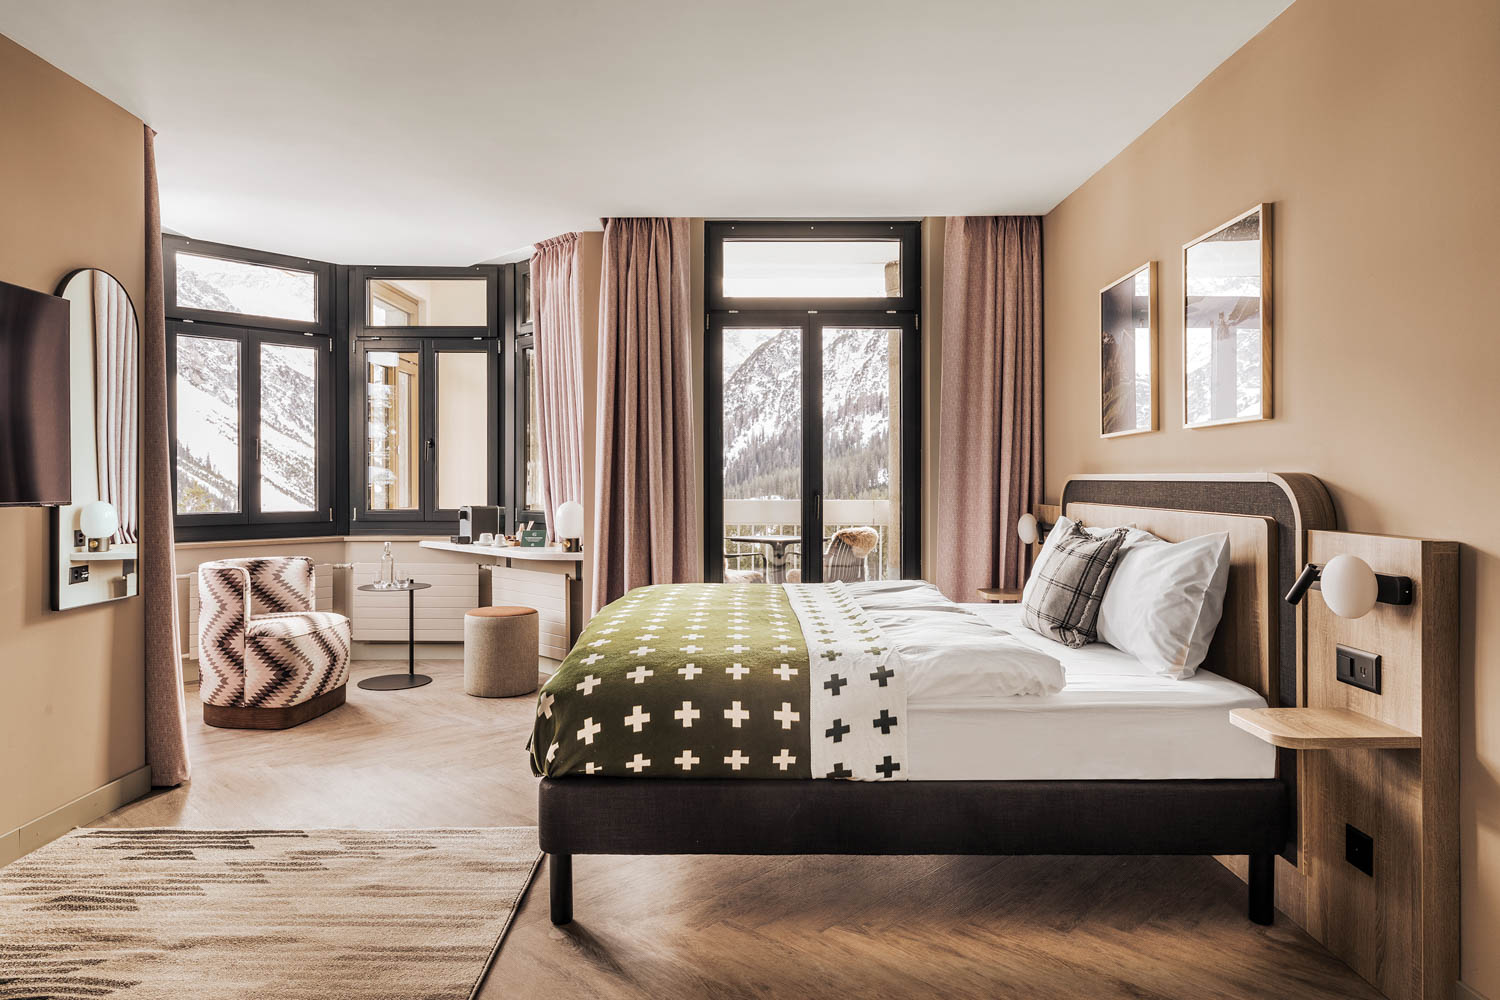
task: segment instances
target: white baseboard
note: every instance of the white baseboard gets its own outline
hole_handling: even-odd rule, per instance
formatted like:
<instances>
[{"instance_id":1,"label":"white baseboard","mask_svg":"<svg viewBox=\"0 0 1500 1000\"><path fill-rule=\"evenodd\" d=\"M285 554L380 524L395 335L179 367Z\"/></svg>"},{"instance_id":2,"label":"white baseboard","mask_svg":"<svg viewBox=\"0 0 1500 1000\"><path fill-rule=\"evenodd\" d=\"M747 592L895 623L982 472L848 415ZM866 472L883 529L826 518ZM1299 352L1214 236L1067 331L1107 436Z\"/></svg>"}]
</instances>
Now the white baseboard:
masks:
<instances>
[{"instance_id":1,"label":"white baseboard","mask_svg":"<svg viewBox=\"0 0 1500 1000\"><path fill-rule=\"evenodd\" d=\"M150 767L143 766L88 793L22 826L0 835L0 867L5 865L72 830L146 795L150 789Z\"/></svg>"}]
</instances>

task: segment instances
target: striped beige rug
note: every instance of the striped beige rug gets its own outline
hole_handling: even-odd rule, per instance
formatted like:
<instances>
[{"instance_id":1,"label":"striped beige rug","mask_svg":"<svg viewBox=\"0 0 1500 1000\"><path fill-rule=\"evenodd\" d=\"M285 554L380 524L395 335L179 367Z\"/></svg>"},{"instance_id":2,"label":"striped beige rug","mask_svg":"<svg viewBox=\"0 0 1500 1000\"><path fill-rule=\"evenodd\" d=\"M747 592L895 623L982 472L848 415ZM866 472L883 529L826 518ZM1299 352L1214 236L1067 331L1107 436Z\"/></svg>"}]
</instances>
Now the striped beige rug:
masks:
<instances>
[{"instance_id":1,"label":"striped beige rug","mask_svg":"<svg viewBox=\"0 0 1500 1000\"><path fill-rule=\"evenodd\" d=\"M266 830L80 829L0 870L0 996L8 998L273 998L277 1000L471 998L488 969L540 859L535 828L401 830Z\"/></svg>"}]
</instances>

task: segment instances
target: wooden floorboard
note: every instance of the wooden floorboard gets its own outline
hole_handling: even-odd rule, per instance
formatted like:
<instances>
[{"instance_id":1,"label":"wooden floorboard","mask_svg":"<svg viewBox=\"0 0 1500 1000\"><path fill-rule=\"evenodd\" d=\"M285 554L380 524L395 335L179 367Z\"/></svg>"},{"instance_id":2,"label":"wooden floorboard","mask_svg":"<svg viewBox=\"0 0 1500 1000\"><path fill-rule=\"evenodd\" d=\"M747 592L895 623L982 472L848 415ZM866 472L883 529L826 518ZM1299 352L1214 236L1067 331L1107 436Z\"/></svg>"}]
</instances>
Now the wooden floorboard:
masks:
<instances>
[{"instance_id":1,"label":"wooden floorboard","mask_svg":"<svg viewBox=\"0 0 1500 1000\"><path fill-rule=\"evenodd\" d=\"M736 998L743 997L1262 998L1376 998L1376 992L1281 915L1269 929L1246 920L1244 885L1209 858L577 857L575 861L575 924L557 929L548 920L545 869L523 905L480 997ZM523 748L534 716L534 698L476 699L463 695L461 661L433 660L418 665L435 680L427 687L395 692L360 691L353 682L406 664L358 661L345 706L294 729L277 732L220 730L203 725L195 689L189 697L193 782L124 807L99 821L102 826L414 827L534 825L537 797Z\"/></svg>"}]
</instances>

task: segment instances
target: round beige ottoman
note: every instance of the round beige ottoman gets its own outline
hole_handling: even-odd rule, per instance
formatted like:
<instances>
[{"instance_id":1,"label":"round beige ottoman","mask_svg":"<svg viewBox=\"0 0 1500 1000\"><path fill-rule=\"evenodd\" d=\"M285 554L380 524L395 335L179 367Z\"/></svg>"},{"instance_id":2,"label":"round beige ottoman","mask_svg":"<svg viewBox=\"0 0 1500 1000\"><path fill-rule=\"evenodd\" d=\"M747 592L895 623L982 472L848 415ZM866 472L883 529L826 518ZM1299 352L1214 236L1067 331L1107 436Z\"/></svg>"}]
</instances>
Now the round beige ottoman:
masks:
<instances>
[{"instance_id":1,"label":"round beige ottoman","mask_svg":"<svg viewBox=\"0 0 1500 1000\"><path fill-rule=\"evenodd\" d=\"M519 606L494 606L477 608L466 612L464 620L464 684L466 695L488 698L517 696L533 692L538 687L539 643L539 617L536 609Z\"/></svg>"}]
</instances>

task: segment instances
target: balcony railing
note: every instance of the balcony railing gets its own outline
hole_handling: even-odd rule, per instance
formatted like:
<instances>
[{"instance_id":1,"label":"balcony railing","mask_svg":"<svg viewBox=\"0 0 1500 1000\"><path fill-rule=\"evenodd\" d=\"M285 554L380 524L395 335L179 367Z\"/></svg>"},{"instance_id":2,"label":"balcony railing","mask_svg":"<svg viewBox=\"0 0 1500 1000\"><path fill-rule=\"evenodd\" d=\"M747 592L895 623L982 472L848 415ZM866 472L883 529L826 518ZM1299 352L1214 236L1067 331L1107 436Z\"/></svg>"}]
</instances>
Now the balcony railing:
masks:
<instances>
[{"instance_id":1,"label":"balcony railing","mask_svg":"<svg viewBox=\"0 0 1500 1000\"><path fill-rule=\"evenodd\" d=\"M777 534L798 534L801 530L801 500L741 500L725 499L724 504L724 555L726 571L765 571L765 545L729 541L730 536ZM865 560L865 580L895 579L901 577L901 556L897 537L893 535L893 512L890 500L845 500L824 498L823 505L824 522L819 557L836 531L851 527L871 527L878 533L878 543ZM803 556L800 546L788 549L787 568L800 571Z\"/></svg>"}]
</instances>

